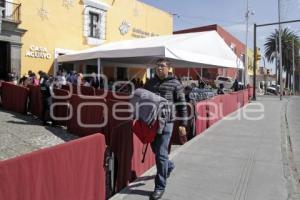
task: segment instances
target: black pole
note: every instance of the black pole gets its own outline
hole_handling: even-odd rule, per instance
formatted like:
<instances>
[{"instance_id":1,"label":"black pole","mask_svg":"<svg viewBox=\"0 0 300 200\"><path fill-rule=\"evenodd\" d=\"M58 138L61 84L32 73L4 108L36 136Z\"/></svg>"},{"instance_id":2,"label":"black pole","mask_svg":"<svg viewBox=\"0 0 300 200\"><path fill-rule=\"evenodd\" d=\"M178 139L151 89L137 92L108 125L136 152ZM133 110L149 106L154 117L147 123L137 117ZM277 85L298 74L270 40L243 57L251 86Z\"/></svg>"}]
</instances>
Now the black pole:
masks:
<instances>
[{"instance_id":1,"label":"black pole","mask_svg":"<svg viewBox=\"0 0 300 200\"><path fill-rule=\"evenodd\" d=\"M284 24L289 23L293 23L300 22L300 20L291 20L289 21L284 21L272 23L262 24L256 25L256 27L260 27L273 25Z\"/></svg>"},{"instance_id":2,"label":"black pole","mask_svg":"<svg viewBox=\"0 0 300 200\"><path fill-rule=\"evenodd\" d=\"M256 99L256 66L257 68L256 64L257 54L256 37L256 30L257 26L258 25L254 24L254 55L253 70L253 99L251 99L255 101Z\"/></svg>"}]
</instances>

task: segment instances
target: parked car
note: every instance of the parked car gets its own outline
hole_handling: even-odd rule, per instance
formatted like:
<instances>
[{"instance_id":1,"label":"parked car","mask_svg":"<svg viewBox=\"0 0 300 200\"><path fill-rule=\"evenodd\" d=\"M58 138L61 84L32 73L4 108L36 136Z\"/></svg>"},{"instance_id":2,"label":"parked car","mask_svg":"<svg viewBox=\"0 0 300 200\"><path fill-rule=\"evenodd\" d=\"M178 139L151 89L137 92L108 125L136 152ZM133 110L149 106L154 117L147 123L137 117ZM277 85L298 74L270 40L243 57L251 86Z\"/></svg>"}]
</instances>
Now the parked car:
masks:
<instances>
[{"instance_id":1,"label":"parked car","mask_svg":"<svg viewBox=\"0 0 300 200\"><path fill-rule=\"evenodd\" d=\"M189 86L193 86L191 85L198 86L198 80L193 80L192 77L184 76L180 78L181 82L184 87Z\"/></svg>"},{"instance_id":2,"label":"parked car","mask_svg":"<svg viewBox=\"0 0 300 200\"><path fill-rule=\"evenodd\" d=\"M266 92L269 93L277 95L280 91L280 85L272 85L266 88Z\"/></svg>"},{"instance_id":3,"label":"parked car","mask_svg":"<svg viewBox=\"0 0 300 200\"><path fill-rule=\"evenodd\" d=\"M221 83L223 84L225 89L230 89L232 86L234 82L232 78L230 77L221 76L217 76L216 80L215 81L216 88L217 86L218 88Z\"/></svg>"}]
</instances>

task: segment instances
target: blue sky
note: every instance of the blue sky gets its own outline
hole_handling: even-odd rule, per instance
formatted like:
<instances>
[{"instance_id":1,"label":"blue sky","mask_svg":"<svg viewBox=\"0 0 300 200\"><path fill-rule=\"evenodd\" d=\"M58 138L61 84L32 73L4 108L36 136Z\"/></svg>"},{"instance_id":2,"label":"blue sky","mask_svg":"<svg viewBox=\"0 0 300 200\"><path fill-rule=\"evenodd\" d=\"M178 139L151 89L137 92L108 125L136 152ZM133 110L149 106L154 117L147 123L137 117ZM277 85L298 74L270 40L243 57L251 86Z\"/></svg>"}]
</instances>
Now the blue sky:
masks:
<instances>
[{"instance_id":1,"label":"blue sky","mask_svg":"<svg viewBox=\"0 0 300 200\"><path fill-rule=\"evenodd\" d=\"M213 24L219 24L229 32L235 36L241 41L245 43L246 28L245 17L247 0L179 0L139 0L141 1L176 15L174 15L174 31L188 28ZM249 0L249 9L254 11L254 15L250 16L249 21L248 44L250 48L253 48L253 24L255 23L259 24L277 22L278 20L278 0ZM282 21L300 19L300 0L281 0L281 17ZM263 45L266 39L278 26L272 26L268 27L264 27L257 30L257 45L264 51ZM300 23L284 25L297 32L300 36ZM274 68L274 65L266 63L266 66Z\"/></svg>"}]
</instances>

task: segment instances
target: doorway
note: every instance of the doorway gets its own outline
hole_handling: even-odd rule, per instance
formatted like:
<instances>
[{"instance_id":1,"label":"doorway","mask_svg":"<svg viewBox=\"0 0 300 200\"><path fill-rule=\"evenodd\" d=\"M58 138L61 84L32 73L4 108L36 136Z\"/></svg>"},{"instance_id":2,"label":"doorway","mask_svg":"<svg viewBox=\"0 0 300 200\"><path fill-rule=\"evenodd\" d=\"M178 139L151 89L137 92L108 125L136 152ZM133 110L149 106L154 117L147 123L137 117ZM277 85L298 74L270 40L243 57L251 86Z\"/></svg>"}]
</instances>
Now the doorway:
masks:
<instances>
[{"instance_id":1,"label":"doorway","mask_svg":"<svg viewBox=\"0 0 300 200\"><path fill-rule=\"evenodd\" d=\"M5 80L7 80L8 76L8 73L10 73L10 44L11 43L7 42L0 41L0 79Z\"/></svg>"},{"instance_id":2,"label":"doorway","mask_svg":"<svg viewBox=\"0 0 300 200\"><path fill-rule=\"evenodd\" d=\"M119 80L124 81L128 80L128 69L126 68L121 67L117 67L116 69L115 76L116 80Z\"/></svg>"}]
</instances>

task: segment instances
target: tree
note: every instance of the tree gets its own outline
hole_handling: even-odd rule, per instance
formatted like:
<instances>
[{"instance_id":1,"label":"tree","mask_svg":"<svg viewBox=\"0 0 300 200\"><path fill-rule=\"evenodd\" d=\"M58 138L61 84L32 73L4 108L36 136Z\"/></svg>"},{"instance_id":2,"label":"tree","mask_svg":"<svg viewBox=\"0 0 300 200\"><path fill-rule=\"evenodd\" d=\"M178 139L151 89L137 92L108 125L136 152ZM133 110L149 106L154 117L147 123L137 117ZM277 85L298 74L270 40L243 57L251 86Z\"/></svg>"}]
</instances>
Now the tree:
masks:
<instances>
[{"instance_id":1,"label":"tree","mask_svg":"<svg viewBox=\"0 0 300 200\"><path fill-rule=\"evenodd\" d=\"M290 87L291 85L291 76L293 72L293 50L294 48L295 60L295 67L299 66L299 49L300 45L299 36L297 35L292 31L287 28L286 28L281 31L282 54L282 61L283 69L286 73L286 87ZM277 60L276 58L278 54L279 50L279 32L276 28L275 32L270 35L267 39L265 45L264 43L265 49L265 57L267 58L268 62L272 63ZM278 68L278 67L278 63L276 63L276 68ZM282 73L278 69L278 74Z\"/></svg>"}]
</instances>

